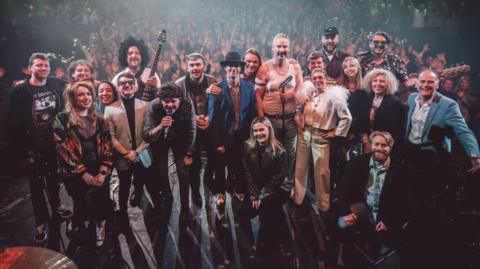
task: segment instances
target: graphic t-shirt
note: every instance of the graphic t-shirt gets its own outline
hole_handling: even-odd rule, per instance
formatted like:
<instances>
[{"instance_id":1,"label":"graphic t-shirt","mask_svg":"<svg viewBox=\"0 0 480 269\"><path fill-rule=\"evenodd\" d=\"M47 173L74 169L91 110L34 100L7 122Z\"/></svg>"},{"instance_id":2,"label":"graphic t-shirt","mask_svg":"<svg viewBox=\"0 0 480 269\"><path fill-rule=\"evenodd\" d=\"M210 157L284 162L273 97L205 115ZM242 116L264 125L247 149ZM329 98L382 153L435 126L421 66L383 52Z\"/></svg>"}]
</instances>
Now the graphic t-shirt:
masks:
<instances>
[{"instance_id":1,"label":"graphic t-shirt","mask_svg":"<svg viewBox=\"0 0 480 269\"><path fill-rule=\"evenodd\" d=\"M36 128L37 132L37 144L40 148L53 144L53 139L52 122L56 114L60 112L61 108L60 103L59 96L53 91L47 88L47 86L30 86L32 93L33 100L32 105L32 114L33 122Z\"/></svg>"}]
</instances>

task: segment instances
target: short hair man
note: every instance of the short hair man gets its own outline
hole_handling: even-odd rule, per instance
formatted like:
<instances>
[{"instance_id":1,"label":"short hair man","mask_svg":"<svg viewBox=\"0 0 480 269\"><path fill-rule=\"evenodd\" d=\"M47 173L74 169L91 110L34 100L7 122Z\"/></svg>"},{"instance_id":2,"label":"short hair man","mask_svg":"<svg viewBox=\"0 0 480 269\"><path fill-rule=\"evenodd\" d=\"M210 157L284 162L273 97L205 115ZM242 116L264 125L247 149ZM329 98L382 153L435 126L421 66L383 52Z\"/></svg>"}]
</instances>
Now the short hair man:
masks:
<instances>
[{"instance_id":1,"label":"short hair man","mask_svg":"<svg viewBox=\"0 0 480 269\"><path fill-rule=\"evenodd\" d=\"M136 94L136 97L148 102L155 98L161 85L160 79L157 73L150 77L151 69L146 67L149 61L148 49L143 40L138 40L132 37L129 37L120 44L119 51L119 65L125 69L116 74L112 80L113 85L117 85L117 81L120 74L126 72L133 74L137 80L139 86L139 90Z\"/></svg>"},{"instance_id":2,"label":"short hair man","mask_svg":"<svg viewBox=\"0 0 480 269\"><path fill-rule=\"evenodd\" d=\"M304 76L304 81L308 81L311 80L310 75L313 70L318 68L324 71L325 71L325 63L321 52L317 51L313 51L315 52L310 53L307 58L307 69Z\"/></svg>"},{"instance_id":3,"label":"short hair man","mask_svg":"<svg viewBox=\"0 0 480 269\"><path fill-rule=\"evenodd\" d=\"M337 48L340 42L340 38L339 33L337 27L331 26L324 29L321 39L323 50L321 51L323 59L325 66L325 70L327 75L330 79L335 80L336 85L342 85L343 75L343 69L342 64L345 58L349 55L345 52Z\"/></svg>"},{"instance_id":4,"label":"short hair man","mask_svg":"<svg viewBox=\"0 0 480 269\"><path fill-rule=\"evenodd\" d=\"M49 203L55 215L67 218L72 213L63 208L60 203L57 173L57 157L53 137L52 122L57 113L63 110L63 93L66 82L50 76L50 64L48 55L41 53L33 53L30 58L28 68L31 76L14 87L10 96L10 104L8 116L8 135L11 157L14 161L28 160L33 163L27 170L30 186L32 203L34 211L36 226L36 231L34 237L35 242L41 244L45 243L47 239L46 225L50 218L46 199L49 198ZM45 184L49 196L45 197L43 190Z\"/></svg>"},{"instance_id":5,"label":"short hair man","mask_svg":"<svg viewBox=\"0 0 480 269\"><path fill-rule=\"evenodd\" d=\"M243 60L244 60L246 64L244 70L243 69L242 79L248 80L254 84L255 82L256 75L262 63L260 54L259 53L256 49L252 48L251 48L244 52Z\"/></svg>"}]
</instances>

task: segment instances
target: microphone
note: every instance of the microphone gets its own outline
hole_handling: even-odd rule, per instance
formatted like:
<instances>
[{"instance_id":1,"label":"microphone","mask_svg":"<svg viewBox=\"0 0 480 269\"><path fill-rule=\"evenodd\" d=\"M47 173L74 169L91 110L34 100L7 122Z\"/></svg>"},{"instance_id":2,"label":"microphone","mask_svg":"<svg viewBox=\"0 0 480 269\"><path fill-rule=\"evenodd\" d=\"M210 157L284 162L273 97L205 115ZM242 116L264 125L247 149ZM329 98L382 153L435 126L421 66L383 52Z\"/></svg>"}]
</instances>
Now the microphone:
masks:
<instances>
[{"instance_id":1,"label":"microphone","mask_svg":"<svg viewBox=\"0 0 480 269\"><path fill-rule=\"evenodd\" d=\"M170 127L171 126L167 127L166 126L164 133L164 138L167 139L169 133ZM171 110L167 110L166 113L167 111L167 116L171 116L170 117L173 115L173 111Z\"/></svg>"},{"instance_id":2,"label":"microphone","mask_svg":"<svg viewBox=\"0 0 480 269\"><path fill-rule=\"evenodd\" d=\"M281 84L280 83L279 89L283 90L282 91L283 94L285 90L285 86L293 79L293 75L288 76Z\"/></svg>"}]
</instances>

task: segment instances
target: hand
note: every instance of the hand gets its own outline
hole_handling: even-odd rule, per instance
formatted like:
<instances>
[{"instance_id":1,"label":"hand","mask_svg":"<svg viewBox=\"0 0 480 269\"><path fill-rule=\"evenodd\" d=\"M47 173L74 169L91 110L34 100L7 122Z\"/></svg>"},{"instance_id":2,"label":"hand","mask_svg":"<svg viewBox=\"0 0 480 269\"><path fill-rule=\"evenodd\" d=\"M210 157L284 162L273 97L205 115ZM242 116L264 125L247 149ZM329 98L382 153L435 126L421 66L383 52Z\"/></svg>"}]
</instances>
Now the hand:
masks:
<instances>
[{"instance_id":1,"label":"hand","mask_svg":"<svg viewBox=\"0 0 480 269\"><path fill-rule=\"evenodd\" d=\"M219 83L215 83L213 84L212 84L207 88L206 93L209 94L216 95L220 95L222 94L222 90L219 86Z\"/></svg>"},{"instance_id":2,"label":"hand","mask_svg":"<svg viewBox=\"0 0 480 269\"><path fill-rule=\"evenodd\" d=\"M245 194L244 193L240 193L234 192L234 195L242 202L243 202L245 198Z\"/></svg>"},{"instance_id":3,"label":"hand","mask_svg":"<svg viewBox=\"0 0 480 269\"><path fill-rule=\"evenodd\" d=\"M99 187L101 187L103 184L105 180L105 176L99 173L100 174L97 174L94 178L94 184L92 185Z\"/></svg>"},{"instance_id":4,"label":"hand","mask_svg":"<svg viewBox=\"0 0 480 269\"><path fill-rule=\"evenodd\" d=\"M425 43L423 46L422 51L422 53L427 52L429 49L430 51L429 43Z\"/></svg>"},{"instance_id":5,"label":"hand","mask_svg":"<svg viewBox=\"0 0 480 269\"><path fill-rule=\"evenodd\" d=\"M209 124L209 120L208 116L198 115L196 117L196 127L199 129L204 130L208 128Z\"/></svg>"},{"instance_id":6,"label":"hand","mask_svg":"<svg viewBox=\"0 0 480 269\"><path fill-rule=\"evenodd\" d=\"M225 153L225 148L222 144L222 146L216 148L216 151L219 153L223 153L221 154Z\"/></svg>"},{"instance_id":7,"label":"hand","mask_svg":"<svg viewBox=\"0 0 480 269\"><path fill-rule=\"evenodd\" d=\"M379 232L384 232L388 231L388 230L387 226L382 222L384 221L379 221L381 222L378 222L375 228L376 231Z\"/></svg>"},{"instance_id":8,"label":"hand","mask_svg":"<svg viewBox=\"0 0 480 269\"><path fill-rule=\"evenodd\" d=\"M136 151L135 150L131 150L126 154L125 153L124 158L132 162L137 162L138 160L138 155Z\"/></svg>"},{"instance_id":9,"label":"hand","mask_svg":"<svg viewBox=\"0 0 480 269\"><path fill-rule=\"evenodd\" d=\"M472 168L471 168L467 171L472 174L473 174L479 171L480 169L480 159L478 158L471 158Z\"/></svg>"},{"instance_id":10,"label":"hand","mask_svg":"<svg viewBox=\"0 0 480 269\"><path fill-rule=\"evenodd\" d=\"M347 215L343 217L342 217L345 222L346 222L348 226L352 226L356 224L358 219L357 215L353 213L352 213L348 215Z\"/></svg>"},{"instance_id":11,"label":"hand","mask_svg":"<svg viewBox=\"0 0 480 269\"><path fill-rule=\"evenodd\" d=\"M325 133L322 133L320 136L324 139L329 139L335 137L335 130L332 130Z\"/></svg>"},{"instance_id":12,"label":"hand","mask_svg":"<svg viewBox=\"0 0 480 269\"><path fill-rule=\"evenodd\" d=\"M173 120L171 116L166 116L164 117L163 117L160 124L161 124L162 128L163 129L169 127L171 127L173 123Z\"/></svg>"},{"instance_id":13,"label":"hand","mask_svg":"<svg viewBox=\"0 0 480 269\"><path fill-rule=\"evenodd\" d=\"M282 101L286 101L294 97L295 97L295 91L290 91L292 92L284 93L280 93L280 97Z\"/></svg>"},{"instance_id":14,"label":"hand","mask_svg":"<svg viewBox=\"0 0 480 269\"><path fill-rule=\"evenodd\" d=\"M157 80L155 76L151 76L153 77L148 78L146 82L146 85L150 86L150 87L155 89L156 87L157 89Z\"/></svg>"},{"instance_id":15,"label":"hand","mask_svg":"<svg viewBox=\"0 0 480 269\"><path fill-rule=\"evenodd\" d=\"M256 199L258 200L253 200L252 203L252 207L258 210L260 206L261 202L261 200Z\"/></svg>"},{"instance_id":16,"label":"hand","mask_svg":"<svg viewBox=\"0 0 480 269\"><path fill-rule=\"evenodd\" d=\"M192 156L190 156L186 155L184 158L184 162L186 166L190 166L193 162L193 160Z\"/></svg>"},{"instance_id":17,"label":"hand","mask_svg":"<svg viewBox=\"0 0 480 269\"><path fill-rule=\"evenodd\" d=\"M94 185L94 180L95 180L93 176L87 172L85 172L82 176L82 178L87 185Z\"/></svg>"},{"instance_id":18,"label":"hand","mask_svg":"<svg viewBox=\"0 0 480 269\"><path fill-rule=\"evenodd\" d=\"M294 65L298 63L294 58L289 58L289 62L288 60L289 64L293 64Z\"/></svg>"}]
</instances>

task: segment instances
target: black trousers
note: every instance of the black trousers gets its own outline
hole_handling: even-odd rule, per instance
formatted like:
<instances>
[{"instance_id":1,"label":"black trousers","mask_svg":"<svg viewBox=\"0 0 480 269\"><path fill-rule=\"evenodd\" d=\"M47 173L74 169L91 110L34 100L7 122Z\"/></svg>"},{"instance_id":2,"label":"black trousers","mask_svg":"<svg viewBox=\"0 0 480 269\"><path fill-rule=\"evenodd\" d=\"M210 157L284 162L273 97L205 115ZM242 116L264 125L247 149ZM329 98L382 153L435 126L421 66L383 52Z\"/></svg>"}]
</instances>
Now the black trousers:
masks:
<instances>
[{"instance_id":1,"label":"black trousers","mask_svg":"<svg viewBox=\"0 0 480 269\"><path fill-rule=\"evenodd\" d=\"M153 166L146 168L139 162L137 163L132 163L128 170L118 171L119 179L120 182L119 199L120 214L123 215L127 214L129 193L131 184L135 185L134 186L136 192L142 193L143 187L145 184L155 207L159 207L160 195L160 189L159 184L155 182L154 174L154 170ZM133 177L133 183L132 182L132 175Z\"/></svg>"},{"instance_id":2,"label":"black trousers","mask_svg":"<svg viewBox=\"0 0 480 269\"><path fill-rule=\"evenodd\" d=\"M59 189L59 182L57 176L57 170L56 155L49 152L41 152L37 157L33 166L33 168L28 177L31 191L31 198L36 224L37 226L46 223L50 217L47 204L47 200L49 201L52 212L55 212L56 208L60 206ZM46 196L44 191L44 190L46 191Z\"/></svg>"},{"instance_id":3,"label":"black trousers","mask_svg":"<svg viewBox=\"0 0 480 269\"><path fill-rule=\"evenodd\" d=\"M199 188L201 180L200 175L202 164L201 155L203 150L205 150L207 154L207 161L206 166L204 172L204 184L212 188L213 182L213 177L214 169L213 165L215 150L211 138L206 131L201 130L197 130L197 134L195 142L195 149L192 154L193 162L189 170L190 188L191 186L192 193L199 193Z\"/></svg>"},{"instance_id":4,"label":"black trousers","mask_svg":"<svg viewBox=\"0 0 480 269\"><path fill-rule=\"evenodd\" d=\"M108 217L112 211L112 205L109 194L110 178L107 176L102 186L98 187L87 185L83 179L79 176L77 177L65 179L64 182L67 192L72 198L74 206L74 210L72 218L72 222L78 225L85 220L102 221Z\"/></svg>"}]
</instances>

